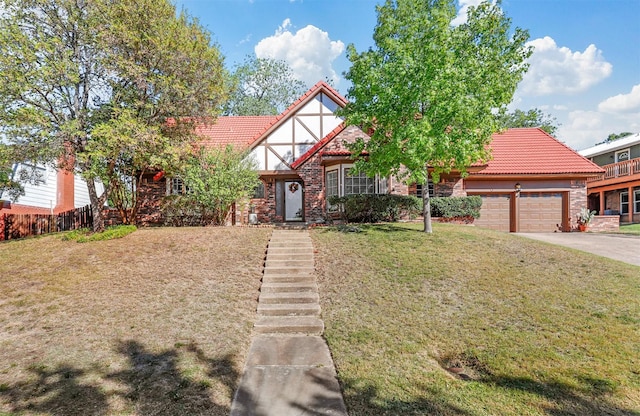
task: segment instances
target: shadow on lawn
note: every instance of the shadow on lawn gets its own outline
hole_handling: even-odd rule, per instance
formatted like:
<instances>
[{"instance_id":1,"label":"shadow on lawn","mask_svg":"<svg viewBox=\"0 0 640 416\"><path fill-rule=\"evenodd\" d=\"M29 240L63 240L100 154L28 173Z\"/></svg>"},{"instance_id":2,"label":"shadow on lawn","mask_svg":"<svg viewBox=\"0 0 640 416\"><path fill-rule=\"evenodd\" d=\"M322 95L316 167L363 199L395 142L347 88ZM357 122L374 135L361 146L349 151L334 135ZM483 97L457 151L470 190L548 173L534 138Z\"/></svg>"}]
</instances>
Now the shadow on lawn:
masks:
<instances>
[{"instance_id":1,"label":"shadow on lawn","mask_svg":"<svg viewBox=\"0 0 640 416\"><path fill-rule=\"evenodd\" d=\"M566 384L558 382L543 383L527 378L490 376L478 381L458 381L462 383L482 383L504 389L520 391L536 395L545 399L548 405L542 405L538 410L549 416L599 416L603 415L620 416L640 416L639 411L621 408L609 402L607 395L616 389L606 380L585 377L579 378L582 384L577 389ZM396 399L384 400L379 397L377 389L372 386L362 386L361 382L354 381L342 382L345 393L345 401L350 415L398 415L402 414L423 415L474 415L481 414L456 403L458 399L444 391L428 386L421 386L424 396L413 401L404 401ZM492 413L491 408L484 408L488 413Z\"/></svg>"},{"instance_id":2,"label":"shadow on lawn","mask_svg":"<svg viewBox=\"0 0 640 416\"><path fill-rule=\"evenodd\" d=\"M181 373L178 367L179 356L185 352L193 355L199 365L204 368L208 377L219 381L226 386L227 394L232 395L235 389L238 377L230 356L214 359L209 358L194 344L174 348L158 353L149 352L144 346L135 341L118 342L116 350L128 358L128 366L120 371L108 373L93 369L87 371L67 366L61 366L52 371L41 368L35 368L28 370L36 375L32 380L9 385L0 385L0 400L9 404L14 412L33 412L49 414L74 415L103 415L113 413L109 406L109 400L113 398L123 398L128 408L135 408L136 414L173 415L193 415L197 414L218 415L225 415L229 413L229 408L215 403L210 399L211 387L209 382L192 380ZM105 382L112 386L114 381L118 387L105 389Z\"/></svg>"}]
</instances>

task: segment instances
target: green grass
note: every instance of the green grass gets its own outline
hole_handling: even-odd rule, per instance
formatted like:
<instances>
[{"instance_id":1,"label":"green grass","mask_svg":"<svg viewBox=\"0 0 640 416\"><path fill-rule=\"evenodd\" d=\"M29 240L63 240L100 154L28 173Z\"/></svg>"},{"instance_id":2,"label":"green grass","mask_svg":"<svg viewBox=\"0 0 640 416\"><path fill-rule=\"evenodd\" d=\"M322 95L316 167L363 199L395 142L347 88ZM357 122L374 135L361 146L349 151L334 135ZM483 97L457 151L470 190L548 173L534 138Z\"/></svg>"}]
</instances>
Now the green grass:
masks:
<instances>
[{"instance_id":1,"label":"green grass","mask_svg":"<svg viewBox=\"0 0 640 416\"><path fill-rule=\"evenodd\" d=\"M85 228L67 232L62 235L62 240L67 241L74 241L81 243L96 241L104 241L122 238L136 231L137 227L134 225L119 225L108 227L102 232L98 233L94 233Z\"/></svg>"},{"instance_id":2,"label":"green grass","mask_svg":"<svg viewBox=\"0 0 640 416\"><path fill-rule=\"evenodd\" d=\"M621 233L629 234L640 235L640 224L631 224L627 225L624 225L620 226L619 231Z\"/></svg>"},{"instance_id":3,"label":"green grass","mask_svg":"<svg viewBox=\"0 0 640 416\"><path fill-rule=\"evenodd\" d=\"M434 235L419 233L420 225L361 226L362 233L344 233L331 228L312 231L316 247L318 275L326 337L336 365L350 415L420 415L431 414L458 415L639 415L640 407L640 268L506 234L472 227L434 224Z\"/></svg>"}]
</instances>

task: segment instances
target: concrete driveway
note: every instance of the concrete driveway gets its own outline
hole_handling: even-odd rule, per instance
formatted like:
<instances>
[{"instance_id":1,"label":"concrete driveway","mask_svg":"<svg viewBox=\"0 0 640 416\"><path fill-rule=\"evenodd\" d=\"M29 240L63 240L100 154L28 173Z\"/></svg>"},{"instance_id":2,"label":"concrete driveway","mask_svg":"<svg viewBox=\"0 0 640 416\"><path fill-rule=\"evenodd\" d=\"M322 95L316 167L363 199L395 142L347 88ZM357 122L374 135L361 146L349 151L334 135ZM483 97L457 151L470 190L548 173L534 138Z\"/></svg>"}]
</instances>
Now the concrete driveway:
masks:
<instances>
[{"instance_id":1,"label":"concrete driveway","mask_svg":"<svg viewBox=\"0 0 640 416\"><path fill-rule=\"evenodd\" d=\"M516 233L520 236L576 249L620 261L635 265L640 266L640 236L631 235L590 233L571 232L569 233Z\"/></svg>"}]
</instances>

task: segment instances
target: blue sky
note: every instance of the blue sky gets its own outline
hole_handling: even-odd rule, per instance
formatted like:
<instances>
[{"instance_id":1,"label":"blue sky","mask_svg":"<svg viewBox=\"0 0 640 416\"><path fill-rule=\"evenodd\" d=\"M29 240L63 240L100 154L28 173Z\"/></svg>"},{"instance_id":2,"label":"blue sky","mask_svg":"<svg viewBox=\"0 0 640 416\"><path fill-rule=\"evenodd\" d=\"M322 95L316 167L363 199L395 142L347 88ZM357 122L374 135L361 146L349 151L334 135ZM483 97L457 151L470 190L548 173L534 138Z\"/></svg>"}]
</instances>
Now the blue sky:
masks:
<instances>
[{"instance_id":1,"label":"blue sky","mask_svg":"<svg viewBox=\"0 0 640 416\"><path fill-rule=\"evenodd\" d=\"M530 62L530 70L518 88L511 107L524 110L538 108L556 118L561 125L557 137L576 150L590 147L613 133L625 131L640 132L640 0L503 0L501 7L516 26L529 30L531 44L536 48ZM286 60L299 78L310 86L319 80L329 78L343 95L347 95L348 85L342 75L350 67L346 55L346 45L353 43L359 52L373 46L372 36L376 21L375 5L381 2L372 0L175 0L178 9L184 9L212 33L212 37L225 56L227 66L231 69L249 54ZM457 0L460 19L464 19L465 6L477 4L479 0Z\"/></svg>"}]
</instances>

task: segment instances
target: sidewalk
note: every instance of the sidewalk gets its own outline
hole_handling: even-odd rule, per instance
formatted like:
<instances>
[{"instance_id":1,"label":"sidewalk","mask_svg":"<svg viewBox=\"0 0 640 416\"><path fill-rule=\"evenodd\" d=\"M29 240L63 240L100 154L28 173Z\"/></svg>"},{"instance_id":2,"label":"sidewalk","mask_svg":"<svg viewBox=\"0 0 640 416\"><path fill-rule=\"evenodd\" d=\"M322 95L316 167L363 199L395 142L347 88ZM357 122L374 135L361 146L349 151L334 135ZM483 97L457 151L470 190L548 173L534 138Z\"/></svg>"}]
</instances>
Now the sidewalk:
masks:
<instances>
[{"instance_id":1,"label":"sidewalk","mask_svg":"<svg viewBox=\"0 0 640 416\"><path fill-rule=\"evenodd\" d=\"M254 335L247 357L244 372L232 403L231 416L347 415L335 368L327 345L322 336L324 325L320 317L319 297L314 271L313 246L307 230L274 230L268 247L263 279L257 312L258 318L254 326Z\"/></svg>"}]
</instances>

